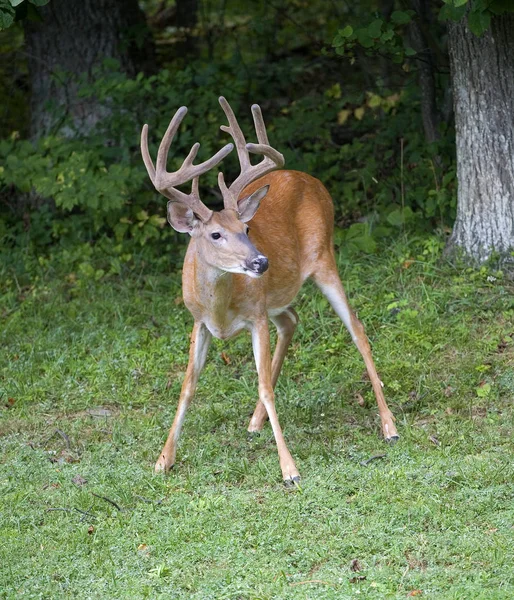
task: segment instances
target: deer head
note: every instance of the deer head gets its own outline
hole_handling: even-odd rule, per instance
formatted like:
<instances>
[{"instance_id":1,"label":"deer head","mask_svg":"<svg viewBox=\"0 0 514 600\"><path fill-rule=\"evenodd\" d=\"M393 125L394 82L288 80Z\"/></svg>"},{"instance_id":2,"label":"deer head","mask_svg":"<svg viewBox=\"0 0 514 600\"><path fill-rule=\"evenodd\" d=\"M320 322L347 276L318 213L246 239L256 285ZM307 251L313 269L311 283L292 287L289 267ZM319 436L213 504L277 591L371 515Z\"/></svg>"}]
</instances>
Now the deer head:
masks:
<instances>
[{"instance_id":1,"label":"deer head","mask_svg":"<svg viewBox=\"0 0 514 600\"><path fill-rule=\"evenodd\" d=\"M255 180L276 169L283 167L285 161L282 155L270 145L259 105L252 105L252 113L258 140L257 144L247 144L233 112L225 98L220 97L219 102L229 122L229 126L221 126L222 130L230 134L235 144L241 168L240 174L229 187L225 183L223 173L219 173L218 182L224 201L224 209L219 212L212 211L201 201L199 193L199 177L220 163L235 147L232 143L227 144L212 157L199 165L192 165L201 144L195 143L180 168L172 173L167 172L166 167L168 153L174 136L187 112L187 107L180 107L171 121L159 147L155 167L148 149L148 126L144 125L141 137L141 148L144 162L154 187L168 199L168 221L176 231L189 233L194 240L201 259L207 264L226 272L246 274L251 277L259 277L268 269L268 259L257 250L250 240L248 222L253 218L268 190L268 186L264 186L247 196L239 198L245 187ZM192 180L192 189L190 195L179 191L176 187ZM251 165L249 153L264 155L263 161L256 165Z\"/></svg>"}]
</instances>

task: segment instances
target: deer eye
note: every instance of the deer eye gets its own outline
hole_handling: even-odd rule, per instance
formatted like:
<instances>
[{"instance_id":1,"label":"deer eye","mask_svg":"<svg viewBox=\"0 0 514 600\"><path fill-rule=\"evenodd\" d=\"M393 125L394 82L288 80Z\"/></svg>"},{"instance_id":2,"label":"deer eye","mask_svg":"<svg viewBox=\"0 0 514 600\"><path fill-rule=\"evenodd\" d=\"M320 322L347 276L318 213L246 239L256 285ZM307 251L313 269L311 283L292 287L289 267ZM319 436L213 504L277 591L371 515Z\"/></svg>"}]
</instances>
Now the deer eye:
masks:
<instances>
[{"instance_id":1,"label":"deer eye","mask_svg":"<svg viewBox=\"0 0 514 600\"><path fill-rule=\"evenodd\" d=\"M246 234L248 237L248 235L250 231L250 229L247 225L246 230Z\"/></svg>"},{"instance_id":2,"label":"deer eye","mask_svg":"<svg viewBox=\"0 0 514 600\"><path fill-rule=\"evenodd\" d=\"M221 234L217 232L215 232L211 234L211 238L215 240L217 240L221 238Z\"/></svg>"}]
</instances>

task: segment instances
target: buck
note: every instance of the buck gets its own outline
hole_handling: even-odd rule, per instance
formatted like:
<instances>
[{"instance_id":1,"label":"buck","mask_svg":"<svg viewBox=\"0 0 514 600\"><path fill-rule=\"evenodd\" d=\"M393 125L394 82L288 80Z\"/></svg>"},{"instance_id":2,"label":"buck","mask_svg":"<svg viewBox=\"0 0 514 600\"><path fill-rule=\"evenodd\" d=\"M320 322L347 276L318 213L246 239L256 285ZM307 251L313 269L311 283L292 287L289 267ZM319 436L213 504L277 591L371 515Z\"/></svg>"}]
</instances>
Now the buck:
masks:
<instances>
[{"instance_id":1,"label":"buck","mask_svg":"<svg viewBox=\"0 0 514 600\"><path fill-rule=\"evenodd\" d=\"M230 105L222 96L219 101L230 125L220 127L233 138L241 168L240 173L230 186L226 185L223 174L219 172L218 181L225 209L214 213L201 200L199 194L199 177L220 163L233 149L232 143L226 145L207 161L193 165L200 145L195 143L179 170L172 173L166 171L167 157L171 143L187 111L186 107L180 108L173 117L159 147L155 167L148 151L148 125L143 125L141 146L144 163L155 188L168 199L167 218L172 227L191 236L184 263L182 279L184 303L195 319L190 341L189 361L174 420L169 435L155 466L155 470L167 472L175 463L177 445L187 409L193 397L212 337L227 339L245 330L250 331L258 378L258 401L248 427L248 432L259 432L269 418L277 446L282 477L287 484L296 484L301 476L286 445L275 407L274 390L288 347L298 323L298 315L291 305L305 280L312 278L345 325L364 360L377 401L384 438L389 441L398 439L393 416L386 403L364 328L350 308L337 270L333 245L333 200L320 181L302 172L282 170L284 159L281 153L270 146L260 107L253 104L252 112L258 143L247 143ZM277 343L271 360L269 320L277 327ZM178 190L177 186L192 181L192 191L188 194ZM250 153L264 156L259 164L251 165Z\"/></svg>"}]
</instances>

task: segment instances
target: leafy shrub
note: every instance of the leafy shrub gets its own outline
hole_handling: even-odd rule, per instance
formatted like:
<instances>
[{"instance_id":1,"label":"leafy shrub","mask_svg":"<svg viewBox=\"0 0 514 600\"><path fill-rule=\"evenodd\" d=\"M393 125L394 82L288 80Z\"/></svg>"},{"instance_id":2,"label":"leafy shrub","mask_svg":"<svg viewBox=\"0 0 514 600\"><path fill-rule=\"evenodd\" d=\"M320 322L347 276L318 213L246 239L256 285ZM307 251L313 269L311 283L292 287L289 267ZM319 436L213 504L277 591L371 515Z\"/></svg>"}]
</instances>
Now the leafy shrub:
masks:
<instances>
[{"instance_id":1,"label":"leafy shrub","mask_svg":"<svg viewBox=\"0 0 514 600\"><path fill-rule=\"evenodd\" d=\"M0 200L4 200L0 220L0 234L7 245L30 241L37 249L58 243L87 243L110 237L130 255L134 246L151 245L157 254L164 244L175 245L178 238L165 222L166 201L153 190L140 156L139 137L142 123L150 123L150 149L155 158L159 141L177 107L187 105L190 110L172 145L167 168L177 169L196 139L202 143L198 161L212 155L228 140L218 128L224 118L217 102L217 89L227 96L249 138L254 136L244 85L230 65L215 63L202 67L196 65L174 72L164 69L154 76L129 78L117 72L111 61L97 72L94 83L82 84L81 95L101 99L107 114L87 135L77 132L73 138L53 136L34 142L18 139L16 132L0 142ZM285 154L287 167L311 173L323 181L335 200L337 220L343 227L358 220L369 225L356 225L343 237L361 251L374 251L373 235L384 236L404 226L428 227L453 220L455 208L455 177L449 133L437 147L427 147L421 130L416 91L378 94L371 91L348 92L335 82L318 91L308 89L292 103L282 98L280 90L293 84L298 72L289 61L275 68L273 89L269 89L269 79L257 80L254 98L279 98L272 103L262 102L271 142ZM201 178L201 194L208 205L219 206L215 169ZM234 151L224 162L223 168L229 180L239 172ZM27 197L39 199L34 206ZM63 127L68 125L63 114Z\"/></svg>"}]
</instances>

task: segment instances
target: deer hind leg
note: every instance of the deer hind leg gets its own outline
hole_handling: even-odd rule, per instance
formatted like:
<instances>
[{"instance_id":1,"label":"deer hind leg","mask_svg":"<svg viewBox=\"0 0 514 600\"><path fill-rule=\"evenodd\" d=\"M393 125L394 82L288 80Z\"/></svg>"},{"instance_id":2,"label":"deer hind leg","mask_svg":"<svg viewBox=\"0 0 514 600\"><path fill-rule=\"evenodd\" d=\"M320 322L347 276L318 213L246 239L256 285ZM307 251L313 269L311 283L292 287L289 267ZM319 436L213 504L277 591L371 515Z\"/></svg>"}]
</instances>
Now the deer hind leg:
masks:
<instances>
[{"instance_id":1,"label":"deer hind leg","mask_svg":"<svg viewBox=\"0 0 514 600\"><path fill-rule=\"evenodd\" d=\"M272 372L271 379L273 389L275 388L287 351L299 320L297 313L293 308L288 307L285 311L271 318L277 329L277 341L271 367ZM248 427L248 432L253 433L261 431L268 418L268 414L262 402L259 399Z\"/></svg>"},{"instance_id":2,"label":"deer hind leg","mask_svg":"<svg viewBox=\"0 0 514 600\"><path fill-rule=\"evenodd\" d=\"M187 409L194 395L196 388L199 376L205 364L212 336L204 324L195 322L191 336L190 345L189 360L184 381L182 387L177 409L173 423L166 442L156 463L155 468L155 472L168 472L173 466L175 462L176 449Z\"/></svg>"},{"instance_id":3,"label":"deer hind leg","mask_svg":"<svg viewBox=\"0 0 514 600\"><path fill-rule=\"evenodd\" d=\"M327 299L348 330L353 340L364 360L369 377L371 381L376 398L380 415L383 434L386 441L396 441L399 437L394 423L395 419L386 402L382 389L383 385L378 376L373 360L370 346L362 324L353 313L348 303L337 269L334 257L329 255L317 268L317 272L313 276L315 282Z\"/></svg>"}]
</instances>

